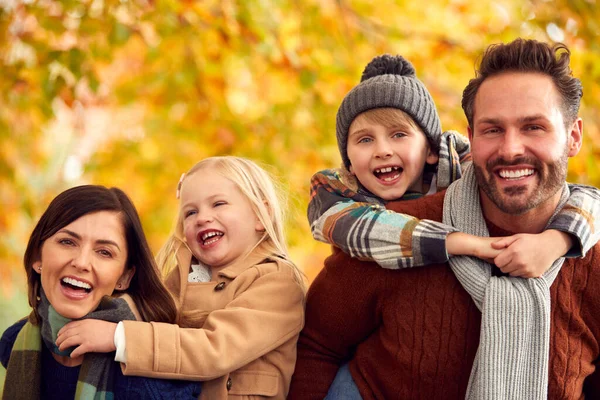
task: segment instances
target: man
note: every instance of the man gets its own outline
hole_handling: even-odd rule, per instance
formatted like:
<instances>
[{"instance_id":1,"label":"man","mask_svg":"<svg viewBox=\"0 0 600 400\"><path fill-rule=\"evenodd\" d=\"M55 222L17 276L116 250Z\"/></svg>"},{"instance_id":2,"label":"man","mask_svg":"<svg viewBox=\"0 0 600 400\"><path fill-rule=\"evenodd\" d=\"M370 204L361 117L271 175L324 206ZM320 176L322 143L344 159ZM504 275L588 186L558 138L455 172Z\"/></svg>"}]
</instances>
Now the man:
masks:
<instances>
[{"instance_id":1,"label":"man","mask_svg":"<svg viewBox=\"0 0 600 400\"><path fill-rule=\"evenodd\" d=\"M600 373L595 371L600 352L600 248L597 244L585 257L558 262L540 279L505 278L497 268L462 257L452 258L452 269L445 264L422 268L391 271L353 259L336 249L312 285L307 298L306 324L298 345L298 358L289 399L323 399L340 366L347 361L352 378L363 399L463 398L541 398L562 399L597 398L600 394ZM582 137L582 121L577 116L582 91L580 81L570 76L568 49L561 45L552 47L540 42L518 39L508 44L492 46L485 53L477 77L470 82L463 94L463 107L469 123L469 136L472 145L473 167L455 188L419 200L389 204L387 208L424 218L447 222L477 234L488 229L491 236L505 236L517 233L540 233L564 200L567 159L579 153Z\"/></svg>"}]
</instances>

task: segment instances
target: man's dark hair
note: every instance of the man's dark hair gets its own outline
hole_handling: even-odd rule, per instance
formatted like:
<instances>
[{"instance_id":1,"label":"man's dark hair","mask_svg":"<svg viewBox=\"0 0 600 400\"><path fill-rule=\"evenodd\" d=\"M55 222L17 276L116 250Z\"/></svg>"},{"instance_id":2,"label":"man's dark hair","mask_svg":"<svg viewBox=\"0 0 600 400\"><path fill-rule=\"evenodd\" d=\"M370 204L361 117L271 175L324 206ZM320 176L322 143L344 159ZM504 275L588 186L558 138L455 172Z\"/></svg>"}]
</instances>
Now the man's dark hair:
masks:
<instances>
[{"instance_id":1,"label":"man's dark hair","mask_svg":"<svg viewBox=\"0 0 600 400\"><path fill-rule=\"evenodd\" d=\"M509 43L490 45L485 51L475 78L471 80L463 92L462 105L470 127L473 129L474 106L475 98L480 86L487 78L507 72L527 72L544 74L552 79L562 99L562 114L566 125L573 123L577 117L581 98L583 94L582 85L580 80L572 76L572 72L569 66L570 60L570 52L566 45L559 43L553 45L533 40L519 38Z\"/></svg>"}]
</instances>

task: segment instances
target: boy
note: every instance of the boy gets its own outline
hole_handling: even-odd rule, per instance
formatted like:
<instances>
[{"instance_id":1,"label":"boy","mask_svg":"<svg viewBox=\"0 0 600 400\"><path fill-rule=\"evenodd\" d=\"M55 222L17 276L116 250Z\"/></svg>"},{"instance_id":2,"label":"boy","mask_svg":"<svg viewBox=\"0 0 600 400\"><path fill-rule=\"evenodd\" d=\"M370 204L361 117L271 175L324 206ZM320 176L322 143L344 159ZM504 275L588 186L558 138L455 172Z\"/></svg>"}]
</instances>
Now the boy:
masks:
<instances>
[{"instance_id":1,"label":"boy","mask_svg":"<svg viewBox=\"0 0 600 400\"><path fill-rule=\"evenodd\" d=\"M342 169L320 171L312 177L308 216L314 239L335 245L354 258L375 261L384 268L395 269L447 262L452 255L469 255L493 261L505 274L527 278L541 276L557 258L564 256L582 256L597 240L586 218L577 218L567 206L544 232L536 235L520 234L505 238L482 238L458 232L453 228L438 222L419 219L385 210L385 202L393 200L418 198L444 188L461 176L461 168L470 164L469 142L464 137L452 131L441 132L441 126L434 102L424 85L416 77L412 64L401 56L382 55L374 58L365 68L360 83L346 95L338 111L336 125L337 140L343 162ZM595 188L572 186L569 204L587 205L592 216L595 210L589 202L590 194ZM549 250L541 254L535 251L542 246ZM571 224L574 219L581 220L582 224Z\"/></svg>"}]
</instances>

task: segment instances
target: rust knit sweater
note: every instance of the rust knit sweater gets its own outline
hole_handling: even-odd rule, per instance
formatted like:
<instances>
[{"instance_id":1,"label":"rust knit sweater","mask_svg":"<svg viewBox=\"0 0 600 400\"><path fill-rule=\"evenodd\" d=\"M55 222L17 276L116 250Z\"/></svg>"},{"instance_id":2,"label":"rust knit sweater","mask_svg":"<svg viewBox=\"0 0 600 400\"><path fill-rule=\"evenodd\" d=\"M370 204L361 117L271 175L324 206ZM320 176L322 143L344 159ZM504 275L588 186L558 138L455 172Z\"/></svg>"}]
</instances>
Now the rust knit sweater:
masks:
<instances>
[{"instance_id":1,"label":"rust knit sweater","mask_svg":"<svg viewBox=\"0 0 600 400\"><path fill-rule=\"evenodd\" d=\"M288 399L294 400L323 399L340 365L350 359L350 371L364 399L464 399L473 361L478 347L481 317L480 313L447 264L394 271L382 269L373 263L353 259L336 249L311 286L307 298L306 323L298 344L298 358ZM549 399L600 398L600 372L594 370L598 364L600 336L600 245L596 245L584 259L567 259L551 289L552 309L549 391ZM441 221L444 192L418 200L398 202L389 205L390 209L433 220ZM490 226L492 236L507 234Z\"/></svg>"}]
</instances>

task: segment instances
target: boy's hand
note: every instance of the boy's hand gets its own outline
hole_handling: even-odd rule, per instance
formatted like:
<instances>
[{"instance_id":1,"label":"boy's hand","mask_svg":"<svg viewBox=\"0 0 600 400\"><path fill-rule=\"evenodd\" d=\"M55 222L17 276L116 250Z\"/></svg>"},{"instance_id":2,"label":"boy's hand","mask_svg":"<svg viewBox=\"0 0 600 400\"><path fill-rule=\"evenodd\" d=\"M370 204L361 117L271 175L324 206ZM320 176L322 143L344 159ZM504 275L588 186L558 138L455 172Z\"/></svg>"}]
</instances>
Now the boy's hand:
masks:
<instances>
[{"instance_id":1,"label":"boy's hand","mask_svg":"<svg viewBox=\"0 0 600 400\"><path fill-rule=\"evenodd\" d=\"M115 351L114 336L117 325L116 323L92 319L85 319L87 320L74 321L67 324L59 330L56 344L61 351L71 347L77 347L70 355L71 358L75 358L89 352L98 352L103 353Z\"/></svg>"},{"instance_id":2,"label":"boy's hand","mask_svg":"<svg viewBox=\"0 0 600 400\"><path fill-rule=\"evenodd\" d=\"M498 256L494 258L494 262L503 272L515 277L532 278L540 277L548 270L555 260L563 256L568 252L572 245L572 240L570 235L556 230L548 230L538 234L518 234L495 241L492 245L495 249L504 249Z\"/></svg>"},{"instance_id":3,"label":"boy's hand","mask_svg":"<svg viewBox=\"0 0 600 400\"><path fill-rule=\"evenodd\" d=\"M493 263L494 258L501 254L503 248L498 249L491 246L501 238L480 237L461 232L454 232L449 234L448 235L446 241L446 249L449 255L464 255L473 256L484 260Z\"/></svg>"}]
</instances>

